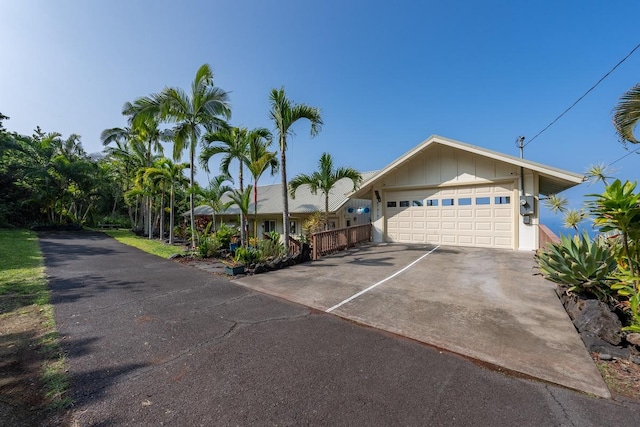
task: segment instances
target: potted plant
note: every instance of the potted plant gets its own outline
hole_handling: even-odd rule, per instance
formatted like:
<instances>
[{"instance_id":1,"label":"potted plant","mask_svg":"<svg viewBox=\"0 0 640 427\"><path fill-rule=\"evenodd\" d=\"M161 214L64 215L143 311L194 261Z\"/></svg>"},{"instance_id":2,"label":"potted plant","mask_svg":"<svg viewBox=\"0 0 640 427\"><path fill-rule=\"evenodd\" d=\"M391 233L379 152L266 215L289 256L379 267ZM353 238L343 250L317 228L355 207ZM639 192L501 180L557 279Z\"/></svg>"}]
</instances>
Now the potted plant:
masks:
<instances>
[{"instance_id":1,"label":"potted plant","mask_svg":"<svg viewBox=\"0 0 640 427\"><path fill-rule=\"evenodd\" d=\"M236 261L232 259L231 261L223 261L222 263L224 264L225 268L225 274L232 276L243 274L245 271L245 265Z\"/></svg>"},{"instance_id":2,"label":"potted plant","mask_svg":"<svg viewBox=\"0 0 640 427\"><path fill-rule=\"evenodd\" d=\"M232 254L238 249L239 245L240 245L238 236L231 236L230 240L229 249Z\"/></svg>"}]
</instances>

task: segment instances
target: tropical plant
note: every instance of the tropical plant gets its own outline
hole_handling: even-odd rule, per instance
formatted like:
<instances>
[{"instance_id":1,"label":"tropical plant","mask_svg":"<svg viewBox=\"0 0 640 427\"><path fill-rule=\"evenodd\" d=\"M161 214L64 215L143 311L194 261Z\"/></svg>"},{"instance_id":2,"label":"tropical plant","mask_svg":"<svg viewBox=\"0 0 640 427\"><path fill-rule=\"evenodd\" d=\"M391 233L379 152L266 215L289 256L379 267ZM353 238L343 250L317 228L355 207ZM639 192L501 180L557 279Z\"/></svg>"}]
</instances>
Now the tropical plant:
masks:
<instances>
[{"instance_id":1,"label":"tropical plant","mask_svg":"<svg viewBox=\"0 0 640 427\"><path fill-rule=\"evenodd\" d=\"M587 197L596 197L589 204L591 214L595 217L594 224L602 233L613 232L619 232L621 235L623 251L632 277L640 277L638 260L634 258L630 246L632 242L638 242L640 238L640 193L634 193L637 182L632 183L627 180L624 184L618 179L611 184L607 186L602 194L591 194ZM637 280L633 286L637 290Z\"/></svg>"},{"instance_id":2,"label":"tropical plant","mask_svg":"<svg viewBox=\"0 0 640 427\"><path fill-rule=\"evenodd\" d=\"M211 157L217 154L223 155L220 165L221 172L226 175L230 175L230 166L233 160L238 160L238 168L239 190L244 191L244 166L250 164L250 146L252 141L263 141L271 137L270 133L267 129L261 128L254 129L250 131L246 128L231 127L220 130L216 132L210 132L204 135L203 139L206 141L207 145L203 150L200 156L201 163L205 169L208 169L208 163ZM245 224L245 214L241 213L241 224ZM246 235L246 228L244 232Z\"/></svg>"},{"instance_id":3,"label":"tropical plant","mask_svg":"<svg viewBox=\"0 0 640 427\"><path fill-rule=\"evenodd\" d=\"M619 136L622 143L625 144L629 142L634 144L639 142L634 135L634 131L640 117L640 83L637 84L622 95L618 104L613 111L613 123L616 131Z\"/></svg>"},{"instance_id":4,"label":"tropical plant","mask_svg":"<svg viewBox=\"0 0 640 427\"><path fill-rule=\"evenodd\" d=\"M258 180L269 168L272 176L277 173L279 166L276 152L267 151L271 141L270 133L266 138L259 135L249 140L249 154L247 167L252 175L254 182L254 195L253 199L254 205L254 237L258 236L257 227L258 199Z\"/></svg>"},{"instance_id":5,"label":"tropical plant","mask_svg":"<svg viewBox=\"0 0 640 427\"><path fill-rule=\"evenodd\" d=\"M228 249L231 242L232 238L238 234L238 230L223 223L218 229L215 233L216 238L220 243L222 248L226 248Z\"/></svg>"},{"instance_id":6,"label":"tropical plant","mask_svg":"<svg viewBox=\"0 0 640 427\"><path fill-rule=\"evenodd\" d=\"M286 172L286 162L287 138L293 134L292 125L299 120L306 119L311 123L310 132L312 137L318 134L323 123L319 109L302 104L295 104L288 99L283 88L279 89L272 89L270 96L270 117L274 124L277 135L280 154L280 161L282 188L283 208L284 241L289 242L289 230L288 184Z\"/></svg>"},{"instance_id":7,"label":"tropical plant","mask_svg":"<svg viewBox=\"0 0 640 427\"><path fill-rule=\"evenodd\" d=\"M612 296L611 287L613 280L612 275L616 268L617 263L615 254L602 238L591 239L585 230L583 234L572 237L562 236L559 243L549 244L546 249L540 249L535 255L538 267L544 277L556 283L569 285L568 292L573 292L590 294L603 301L609 302Z\"/></svg>"},{"instance_id":8,"label":"tropical plant","mask_svg":"<svg viewBox=\"0 0 640 427\"><path fill-rule=\"evenodd\" d=\"M244 191L234 189L229 195L231 202L238 207L241 213L241 219L245 218L247 217L250 203L251 195L253 189L253 185L248 185ZM241 223L240 229L241 237L241 246L246 246L246 228L244 223Z\"/></svg>"},{"instance_id":9,"label":"tropical plant","mask_svg":"<svg viewBox=\"0 0 640 427\"><path fill-rule=\"evenodd\" d=\"M266 261L270 259L280 258L286 255L287 250L284 244L280 240L264 239L258 242L258 247L260 254L260 261Z\"/></svg>"},{"instance_id":10,"label":"tropical plant","mask_svg":"<svg viewBox=\"0 0 640 427\"><path fill-rule=\"evenodd\" d=\"M219 175L210 180L208 186L204 188L197 186L192 189L203 201L203 203L211 208L212 212L213 231L216 231L215 218L216 214L224 211L234 203L231 201L223 201L224 195L233 191L233 188L226 184L226 181L233 182L231 177L227 175Z\"/></svg>"},{"instance_id":11,"label":"tropical plant","mask_svg":"<svg viewBox=\"0 0 640 427\"><path fill-rule=\"evenodd\" d=\"M156 162L154 167L148 168L145 172L145 176L153 181L162 183L164 187L168 186L169 190L169 244L174 244L175 200L176 189L187 184L187 179L184 175L184 170L189 167L189 163L175 163L165 157ZM160 232L161 240L164 235L163 225L164 223L164 215L162 214L160 218L161 227ZM164 213L164 204L162 201L161 206L161 212Z\"/></svg>"},{"instance_id":12,"label":"tropical plant","mask_svg":"<svg viewBox=\"0 0 640 427\"><path fill-rule=\"evenodd\" d=\"M136 99L130 108L134 122L147 120L151 117L156 117L160 120L175 124L171 130L173 141L173 156L176 161L181 157L186 148L189 152L190 176L190 187L193 188L195 183L195 165L196 151L203 131L214 131L227 127L225 119L229 119L231 113L228 101L228 93L214 85L213 72L208 64L203 64L197 71L189 94L180 88L165 88L162 92ZM196 245L194 192L190 192L189 197L191 230L192 228L192 245Z\"/></svg>"},{"instance_id":13,"label":"tropical plant","mask_svg":"<svg viewBox=\"0 0 640 427\"><path fill-rule=\"evenodd\" d=\"M240 247L235 250L234 260L236 263L243 264L246 266L249 266L258 262L260 258L260 253L257 248L245 247Z\"/></svg>"},{"instance_id":14,"label":"tropical plant","mask_svg":"<svg viewBox=\"0 0 640 427\"><path fill-rule=\"evenodd\" d=\"M322 231L324 228L324 214L320 212L314 212L304 221L303 226L303 235L306 241L309 242L312 234Z\"/></svg>"},{"instance_id":15,"label":"tropical plant","mask_svg":"<svg viewBox=\"0 0 640 427\"><path fill-rule=\"evenodd\" d=\"M291 197L295 198L296 191L300 186L305 185L309 186L311 193L315 195L319 191L324 195L325 201L325 207L324 228L328 229L329 203L329 196L331 191L337 182L343 179L351 180L353 185L353 191L357 190L362 181L362 175L356 170L349 167L342 167L334 169L332 156L328 153L323 153L318 164L318 170L310 175L306 174L300 174L294 177L289 184Z\"/></svg>"},{"instance_id":16,"label":"tropical plant","mask_svg":"<svg viewBox=\"0 0 640 427\"><path fill-rule=\"evenodd\" d=\"M585 173L585 177L590 184L594 184L598 182L602 182L606 187L608 184L608 180L612 178L612 174L616 171L614 169L601 162L600 164L591 165Z\"/></svg>"}]
</instances>

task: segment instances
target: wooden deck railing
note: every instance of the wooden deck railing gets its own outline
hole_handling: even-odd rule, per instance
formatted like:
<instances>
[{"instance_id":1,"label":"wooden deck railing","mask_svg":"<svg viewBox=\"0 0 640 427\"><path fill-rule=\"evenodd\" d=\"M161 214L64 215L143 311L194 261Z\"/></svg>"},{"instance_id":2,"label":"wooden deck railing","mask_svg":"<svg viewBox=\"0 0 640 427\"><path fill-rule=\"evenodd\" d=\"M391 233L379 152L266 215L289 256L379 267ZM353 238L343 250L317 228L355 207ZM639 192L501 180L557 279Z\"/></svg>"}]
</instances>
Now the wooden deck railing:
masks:
<instances>
[{"instance_id":1,"label":"wooden deck railing","mask_svg":"<svg viewBox=\"0 0 640 427\"><path fill-rule=\"evenodd\" d=\"M371 241L371 224L356 226L319 232L312 235L312 258L315 260L325 255L342 250L346 249L360 243Z\"/></svg>"},{"instance_id":2,"label":"wooden deck railing","mask_svg":"<svg viewBox=\"0 0 640 427\"><path fill-rule=\"evenodd\" d=\"M552 243L559 243L560 241L559 237L554 234L549 228L542 224L539 224L539 248L542 249L546 248L547 244Z\"/></svg>"},{"instance_id":3,"label":"wooden deck railing","mask_svg":"<svg viewBox=\"0 0 640 427\"><path fill-rule=\"evenodd\" d=\"M301 248L301 242L290 236L289 237L289 242L288 246L289 254L296 254L300 252Z\"/></svg>"}]
</instances>

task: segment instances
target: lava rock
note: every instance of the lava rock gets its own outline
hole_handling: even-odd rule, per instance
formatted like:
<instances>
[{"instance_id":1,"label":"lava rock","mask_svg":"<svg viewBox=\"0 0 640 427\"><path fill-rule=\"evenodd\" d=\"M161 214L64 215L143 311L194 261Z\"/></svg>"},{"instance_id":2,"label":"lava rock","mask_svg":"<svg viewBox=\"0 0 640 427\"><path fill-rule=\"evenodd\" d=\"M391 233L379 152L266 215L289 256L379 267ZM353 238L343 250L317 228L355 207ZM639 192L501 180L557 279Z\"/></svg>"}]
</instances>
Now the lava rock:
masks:
<instances>
[{"instance_id":1,"label":"lava rock","mask_svg":"<svg viewBox=\"0 0 640 427\"><path fill-rule=\"evenodd\" d=\"M578 300L573 304L568 304L566 307L567 311L572 319L575 326L581 334L586 333L591 334L611 344L616 345L620 344L622 340L621 330L622 326L621 322L617 315L603 302L596 300Z\"/></svg>"},{"instance_id":2,"label":"lava rock","mask_svg":"<svg viewBox=\"0 0 640 427\"><path fill-rule=\"evenodd\" d=\"M589 332L581 332L580 335L586 347L590 353L607 354L620 359L629 359L630 355L629 349L613 345L603 340L594 334Z\"/></svg>"}]
</instances>

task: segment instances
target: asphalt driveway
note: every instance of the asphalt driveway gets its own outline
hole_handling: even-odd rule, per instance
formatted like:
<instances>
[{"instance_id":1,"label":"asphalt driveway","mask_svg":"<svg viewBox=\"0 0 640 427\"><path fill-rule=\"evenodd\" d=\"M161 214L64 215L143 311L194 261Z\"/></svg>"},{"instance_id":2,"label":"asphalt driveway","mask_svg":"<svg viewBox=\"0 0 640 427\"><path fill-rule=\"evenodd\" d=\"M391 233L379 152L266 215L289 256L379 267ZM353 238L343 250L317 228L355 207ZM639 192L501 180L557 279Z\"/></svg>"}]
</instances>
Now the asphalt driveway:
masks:
<instances>
[{"instance_id":1,"label":"asphalt driveway","mask_svg":"<svg viewBox=\"0 0 640 427\"><path fill-rule=\"evenodd\" d=\"M555 293L553 284L535 275L532 252L420 245L388 244L363 246L304 265L264 275L250 276L237 281L247 287L274 295L377 328L391 332L513 371L603 397L610 397L607 387Z\"/></svg>"},{"instance_id":2,"label":"asphalt driveway","mask_svg":"<svg viewBox=\"0 0 640 427\"><path fill-rule=\"evenodd\" d=\"M221 277L138 251L101 234L100 233L44 233L40 235L59 333L66 352L75 401L73 413L77 425L124 426L159 425L471 425L475 426L632 425L640 416L640 408L635 404L595 398L548 384L511 377L477 366L465 358L300 305L249 290Z\"/></svg>"}]
</instances>

